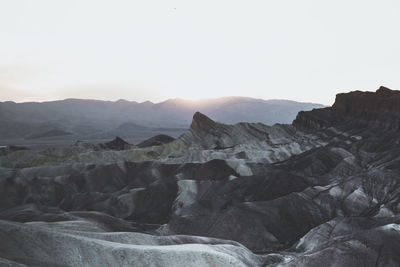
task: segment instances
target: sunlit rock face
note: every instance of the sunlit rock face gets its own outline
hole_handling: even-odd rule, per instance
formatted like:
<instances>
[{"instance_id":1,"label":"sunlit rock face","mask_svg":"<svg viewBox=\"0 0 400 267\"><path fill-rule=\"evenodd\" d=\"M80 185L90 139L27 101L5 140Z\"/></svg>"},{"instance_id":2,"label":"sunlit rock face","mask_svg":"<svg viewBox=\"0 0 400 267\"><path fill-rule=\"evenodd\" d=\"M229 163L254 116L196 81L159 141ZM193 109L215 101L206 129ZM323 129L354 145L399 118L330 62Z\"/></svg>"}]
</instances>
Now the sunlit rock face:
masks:
<instances>
[{"instance_id":1,"label":"sunlit rock face","mask_svg":"<svg viewBox=\"0 0 400 267\"><path fill-rule=\"evenodd\" d=\"M30 266L163 266L167 265L176 266L245 266L262 264L262 257L255 255L239 243L227 240L189 236L157 236L132 232L127 233L111 232L105 227L87 220L56 222L33 222L24 224L0 220L0 235L8 242L0 242L1 256L7 255L7 258L0 258L0 263L5 266L21 266L16 263L21 263Z\"/></svg>"},{"instance_id":2,"label":"sunlit rock face","mask_svg":"<svg viewBox=\"0 0 400 267\"><path fill-rule=\"evenodd\" d=\"M85 144L59 149L40 151L5 149L0 156L0 237L9 243L0 242L0 262L6 264L88 266L116 265L233 266L400 266L400 137L397 126L399 92L381 88L375 93L355 92L339 94L333 107L299 113L292 125L277 125L269 126L258 123L221 124L200 113L195 113L190 129L178 138L164 144L142 147L133 146L118 150Z\"/></svg>"}]
</instances>

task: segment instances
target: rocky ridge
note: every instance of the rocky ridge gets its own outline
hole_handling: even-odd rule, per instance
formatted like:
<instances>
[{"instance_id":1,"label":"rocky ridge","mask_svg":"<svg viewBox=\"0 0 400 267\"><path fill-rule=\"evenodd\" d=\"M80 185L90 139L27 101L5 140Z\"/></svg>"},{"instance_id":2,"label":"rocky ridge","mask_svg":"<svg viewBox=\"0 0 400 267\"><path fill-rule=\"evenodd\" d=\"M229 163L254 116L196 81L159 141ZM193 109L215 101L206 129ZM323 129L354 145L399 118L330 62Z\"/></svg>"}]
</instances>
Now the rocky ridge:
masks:
<instances>
[{"instance_id":1,"label":"rocky ridge","mask_svg":"<svg viewBox=\"0 0 400 267\"><path fill-rule=\"evenodd\" d=\"M314 147L323 145L327 143L310 134L305 134L290 125L277 124L270 126L259 123L240 123L233 125L229 125L216 122L202 114L198 112L193 115L193 120L189 130L174 140L169 139L164 142L165 137L154 137L136 146L130 145L118 137L110 142L98 144L92 144L85 142L78 142L73 146L61 148L52 148L41 151L28 151L16 153L10 153L0 158L0 166L7 167L32 167L44 164L49 165L81 163L96 164L104 164L128 161L142 161L155 160L165 163L172 163L205 162L215 159L229 160L234 164L246 164L246 162L266 162L271 163L286 159L293 155L299 154Z\"/></svg>"},{"instance_id":2,"label":"rocky ridge","mask_svg":"<svg viewBox=\"0 0 400 267\"><path fill-rule=\"evenodd\" d=\"M348 124L354 124L353 127L382 127L386 129L399 129L400 123L400 92L382 86L375 92L368 92L356 91L348 93L337 94L335 102L332 107L299 112L293 124L299 128L306 129L317 129L332 126L342 126Z\"/></svg>"},{"instance_id":3,"label":"rocky ridge","mask_svg":"<svg viewBox=\"0 0 400 267\"><path fill-rule=\"evenodd\" d=\"M171 142L175 140L176 139L170 136L161 134L162 135L157 135L141 142L138 144L136 145L141 148L148 147L157 146L170 143Z\"/></svg>"}]
</instances>

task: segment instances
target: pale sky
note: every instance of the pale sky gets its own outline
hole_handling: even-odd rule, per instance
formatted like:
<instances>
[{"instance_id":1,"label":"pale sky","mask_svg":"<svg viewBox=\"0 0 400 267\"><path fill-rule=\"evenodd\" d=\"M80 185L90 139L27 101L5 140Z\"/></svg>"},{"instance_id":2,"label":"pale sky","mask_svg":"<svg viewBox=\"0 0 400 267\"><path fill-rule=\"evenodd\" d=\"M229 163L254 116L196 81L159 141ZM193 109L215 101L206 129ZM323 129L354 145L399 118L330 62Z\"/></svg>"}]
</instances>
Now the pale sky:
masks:
<instances>
[{"instance_id":1,"label":"pale sky","mask_svg":"<svg viewBox=\"0 0 400 267\"><path fill-rule=\"evenodd\" d=\"M333 1L315 0L210 1L206 0L193 1L145 0L139 1L63 0L0 0L0 101L40 101L69 98L85 98L114 100L121 99L156 102L175 97L192 99L225 96L244 96L267 99L286 99L327 104L332 104L336 93L354 90L375 90L381 85L400 90L400 0L337 0Z\"/></svg>"}]
</instances>

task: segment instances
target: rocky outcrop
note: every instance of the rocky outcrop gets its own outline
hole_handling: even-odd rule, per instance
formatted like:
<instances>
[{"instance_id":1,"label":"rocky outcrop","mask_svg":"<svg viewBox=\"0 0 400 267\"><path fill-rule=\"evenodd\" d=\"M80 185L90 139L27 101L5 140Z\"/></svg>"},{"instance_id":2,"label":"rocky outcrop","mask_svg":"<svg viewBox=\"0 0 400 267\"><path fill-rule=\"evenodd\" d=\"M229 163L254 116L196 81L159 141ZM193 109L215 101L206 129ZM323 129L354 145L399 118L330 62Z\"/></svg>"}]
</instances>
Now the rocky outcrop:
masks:
<instances>
[{"instance_id":1,"label":"rocky outcrop","mask_svg":"<svg viewBox=\"0 0 400 267\"><path fill-rule=\"evenodd\" d=\"M382 86L375 92L366 92L356 91L348 93L342 93L337 95L335 102L332 107L336 110L342 112L347 116L351 116L356 117L358 116L367 118L377 116L381 117L388 115L393 116L400 117L400 91L392 90Z\"/></svg>"},{"instance_id":2,"label":"rocky outcrop","mask_svg":"<svg viewBox=\"0 0 400 267\"><path fill-rule=\"evenodd\" d=\"M130 149L132 146L121 138L117 136L112 141L101 144L99 144L100 149L118 150L123 150Z\"/></svg>"},{"instance_id":3,"label":"rocky outcrop","mask_svg":"<svg viewBox=\"0 0 400 267\"><path fill-rule=\"evenodd\" d=\"M293 155L301 153L313 147L319 146L323 144L311 136L305 136L294 127L290 125L276 124L272 126L265 125L261 123L241 123L230 125L219 123L214 121L203 114L195 112L191 126L187 132L182 135L176 140L175 144L179 144L184 153L174 157L185 161L205 161L217 158L232 159L244 159L248 161L274 162L286 159Z\"/></svg>"},{"instance_id":4,"label":"rocky outcrop","mask_svg":"<svg viewBox=\"0 0 400 267\"><path fill-rule=\"evenodd\" d=\"M233 125L229 125L216 122L197 111L193 116L193 120L189 131L180 137L181 140L189 144L197 144L203 149L222 149L231 148L238 145L254 142L260 143L264 142L268 142L275 137L278 138L283 138L286 136L290 136L294 134L294 129L289 126L285 125L268 126L260 123L240 123Z\"/></svg>"},{"instance_id":5,"label":"rocky outcrop","mask_svg":"<svg viewBox=\"0 0 400 267\"><path fill-rule=\"evenodd\" d=\"M167 135L161 134L152 137L137 144L137 147L143 148L146 147L157 146L170 143L171 142L175 140L176 139L172 137Z\"/></svg>"},{"instance_id":6,"label":"rocky outcrop","mask_svg":"<svg viewBox=\"0 0 400 267\"><path fill-rule=\"evenodd\" d=\"M316 130L333 126L348 124L352 124L357 127L367 127L382 128L396 130L400 128L400 91L391 90L385 87L381 87L375 92L370 92L354 91L354 92L338 94L332 107L320 109L304 112L300 112L292 124L301 129Z\"/></svg>"},{"instance_id":7,"label":"rocky outcrop","mask_svg":"<svg viewBox=\"0 0 400 267\"><path fill-rule=\"evenodd\" d=\"M113 150L118 151L123 150L127 150L133 148L134 146L130 144L118 136L117 135L114 139L108 142L100 143L93 143L82 141L76 141L74 145L72 147L78 150L76 152L80 153L84 151L87 152L92 151Z\"/></svg>"},{"instance_id":8,"label":"rocky outcrop","mask_svg":"<svg viewBox=\"0 0 400 267\"><path fill-rule=\"evenodd\" d=\"M307 135L290 125L276 124L272 126L268 126L261 123L240 123L233 125L229 125L216 122L201 113L195 113L190 129L173 141L160 145L153 145L170 140L170 138L156 137L148 141L146 147L137 148L118 137L111 142L95 144L79 141L70 147L52 148L41 151L34 151L8 154L0 158L0 166L17 168L38 166L45 163L50 165L65 164L72 164L77 162L95 164L107 164L128 161L138 161L157 160L167 163L179 164L193 162L205 162L215 159L221 159L228 160L239 168L246 169L242 166L247 162L266 162L271 163L287 159L291 156L299 154L312 148L326 144L326 142L311 135Z\"/></svg>"},{"instance_id":9,"label":"rocky outcrop","mask_svg":"<svg viewBox=\"0 0 400 267\"><path fill-rule=\"evenodd\" d=\"M318 130L330 127L342 123L345 119L342 113L335 112L332 107L328 107L330 108L315 109L311 111L303 111L299 112L296 118L293 122L292 125L299 129L309 131Z\"/></svg>"}]
</instances>

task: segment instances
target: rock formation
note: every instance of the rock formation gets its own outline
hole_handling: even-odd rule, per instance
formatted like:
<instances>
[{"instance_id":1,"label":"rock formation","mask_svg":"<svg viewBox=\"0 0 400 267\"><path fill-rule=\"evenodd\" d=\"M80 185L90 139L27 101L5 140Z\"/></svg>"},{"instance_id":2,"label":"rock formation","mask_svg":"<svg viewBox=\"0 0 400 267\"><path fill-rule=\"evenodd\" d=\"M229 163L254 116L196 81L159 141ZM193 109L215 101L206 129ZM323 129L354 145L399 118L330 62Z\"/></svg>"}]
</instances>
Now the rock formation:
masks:
<instances>
[{"instance_id":1,"label":"rock formation","mask_svg":"<svg viewBox=\"0 0 400 267\"><path fill-rule=\"evenodd\" d=\"M138 147L142 148L146 147L157 146L170 143L171 142L175 140L176 139L167 135L161 134L152 137L137 144Z\"/></svg>"},{"instance_id":2,"label":"rock formation","mask_svg":"<svg viewBox=\"0 0 400 267\"><path fill-rule=\"evenodd\" d=\"M293 124L268 126L258 123L220 124L200 113L195 113L190 129L177 139L165 144L139 148L135 146L125 150L96 150L91 147L78 147L40 151L10 151L0 156L0 238L7 241L0 244L0 262L4 264L105 266L109 265L244 266L400 266L400 136L398 132L399 92L380 87L376 93L354 92L338 95L332 107L299 113Z\"/></svg>"}]
</instances>

